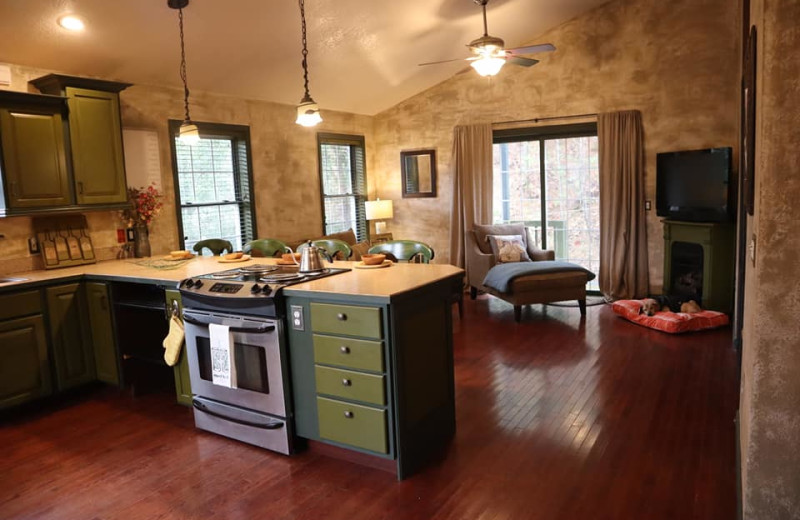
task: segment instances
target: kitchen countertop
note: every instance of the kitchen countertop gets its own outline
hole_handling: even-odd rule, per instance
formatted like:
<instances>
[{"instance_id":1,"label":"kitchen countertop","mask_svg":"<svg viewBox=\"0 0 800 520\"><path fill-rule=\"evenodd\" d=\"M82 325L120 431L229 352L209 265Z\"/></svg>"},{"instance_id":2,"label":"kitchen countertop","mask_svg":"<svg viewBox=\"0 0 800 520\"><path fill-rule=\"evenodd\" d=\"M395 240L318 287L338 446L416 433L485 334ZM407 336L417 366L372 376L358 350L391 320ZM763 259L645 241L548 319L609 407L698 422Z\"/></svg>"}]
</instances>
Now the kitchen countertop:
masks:
<instances>
[{"instance_id":1,"label":"kitchen countertop","mask_svg":"<svg viewBox=\"0 0 800 520\"><path fill-rule=\"evenodd\" d=\"M5 277L26 278L22 281L0 284L0 292L4 292L55 283L87 279L158 284L174 286L183 279L210 273L258 263L275 264L277 259L267 258L258 258L236 263L220 263L218 257L198 257L180 264L177 268L163 269L136 264L144 260L160 260L160 256L149 259L110 260L82 266L48 270L41 270L9 274ZM284 290L287 295L321 293L388 298L448 278L462 275L464 270L448 264L417 264L397 263L385 268L369 269L358 269L354 267L360 262L344 262L336 261L334 267L351 268L351 272L294 285Z\"/></svg>"}]
</instances>

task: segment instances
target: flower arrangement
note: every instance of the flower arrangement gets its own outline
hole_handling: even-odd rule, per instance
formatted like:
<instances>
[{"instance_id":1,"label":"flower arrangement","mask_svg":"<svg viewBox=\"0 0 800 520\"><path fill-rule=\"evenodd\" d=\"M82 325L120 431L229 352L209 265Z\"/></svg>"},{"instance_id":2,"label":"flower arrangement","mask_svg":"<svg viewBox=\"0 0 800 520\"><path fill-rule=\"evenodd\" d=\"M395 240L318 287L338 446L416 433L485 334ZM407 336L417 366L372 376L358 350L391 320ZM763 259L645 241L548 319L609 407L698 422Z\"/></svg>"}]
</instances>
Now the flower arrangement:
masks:
<instances>
[{"instance_id":1,"label":"flower arrangement","mask_svg":"<svg viewBox=\"0 0 800 520\"><path fill-rule=\"evenodd\" d=\"M152 221L159 213L163 205L161 201L162 196L153 182L150 186L138 188L128 187L128 196L133 206L131 210L128 210L128 219L133 220L134 224L149 225Z\"/></svg>"}]
</instances>

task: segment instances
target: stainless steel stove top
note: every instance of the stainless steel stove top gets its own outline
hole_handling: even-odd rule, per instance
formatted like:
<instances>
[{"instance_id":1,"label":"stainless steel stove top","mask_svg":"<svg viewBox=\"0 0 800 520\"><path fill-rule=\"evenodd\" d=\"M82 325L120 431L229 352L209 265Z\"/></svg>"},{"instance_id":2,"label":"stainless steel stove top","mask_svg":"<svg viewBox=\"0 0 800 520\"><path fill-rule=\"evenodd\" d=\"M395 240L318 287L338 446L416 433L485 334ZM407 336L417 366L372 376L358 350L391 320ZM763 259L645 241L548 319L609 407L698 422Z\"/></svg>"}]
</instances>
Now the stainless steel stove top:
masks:
<instances>
[{"instance_id":1,"label":"stainless steel stove top","mask_svg":"<svg viewBox=\"0 0 800 520\"><path fill-rule=\"evenodd\" d=\"M200 308L208 310L227 311L234 309L246 310L250 314L273 316L282 315L282 289L287 286L347 272L350 269L336 268L329 268L319 271L307 273L300 273L297 266L289 266L256 264L240 267L187 279L180 282L179 287L186 308Z\"/></svg>"}]
</instances>

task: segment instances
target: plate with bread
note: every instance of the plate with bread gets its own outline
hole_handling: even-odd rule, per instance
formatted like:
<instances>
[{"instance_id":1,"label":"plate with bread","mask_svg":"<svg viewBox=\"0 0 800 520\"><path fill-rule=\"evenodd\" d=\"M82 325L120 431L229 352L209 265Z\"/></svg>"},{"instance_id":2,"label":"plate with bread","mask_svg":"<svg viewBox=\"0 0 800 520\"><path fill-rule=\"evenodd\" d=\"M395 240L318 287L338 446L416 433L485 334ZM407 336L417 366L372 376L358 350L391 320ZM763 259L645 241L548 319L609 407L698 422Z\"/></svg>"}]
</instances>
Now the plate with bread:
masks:
<instances>
[{"instance_id":1,"label":"plate with bread","mask_svg":"<svg viewBox=\"0 0 800 520\"><path fill-rule=\"evenodd\" d=\"M241 252L234 252L223 255L221 255L218 261L220 263L231 263L242 262L247 261L251 259L251 255L245 254Z\"/></svg>"},{"instance_id":2,"label":"plate with bread","mask_svg":"<svg viewBox=\"0 0 800 520\"><path fill-rule=\"evenodd\" d=\"M177 261L182 260L188 260L193 258L196 256L193 252L186 250L175 250L177 251L172 251L167 255L162 258L165 260Z\"/></svg>"}]
</instances>

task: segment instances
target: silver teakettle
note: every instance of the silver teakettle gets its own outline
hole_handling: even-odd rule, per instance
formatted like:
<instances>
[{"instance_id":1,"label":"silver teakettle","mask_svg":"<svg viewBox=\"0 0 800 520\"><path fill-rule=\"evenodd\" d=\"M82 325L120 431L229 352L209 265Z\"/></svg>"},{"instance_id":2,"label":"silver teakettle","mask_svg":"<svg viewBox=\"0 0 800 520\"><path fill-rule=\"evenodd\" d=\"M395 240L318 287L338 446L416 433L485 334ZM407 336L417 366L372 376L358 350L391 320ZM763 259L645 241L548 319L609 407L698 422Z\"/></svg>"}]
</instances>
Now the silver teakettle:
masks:
<instances>
[{"instance_id":1,"label":"silver teakettle","mask_svg":"<svg viewBox=\"0 0 800 520\"><path fill-rule=\"evenodd\" d=\"M299 264L293 256L294 262L299 265L299 273L307 273L318 272L324 270L323 257L329 262L333 262L332 257L323 249L316 246L309 240L304 246L301 253L301 258Z\"/></svg>"}]
</instances>

